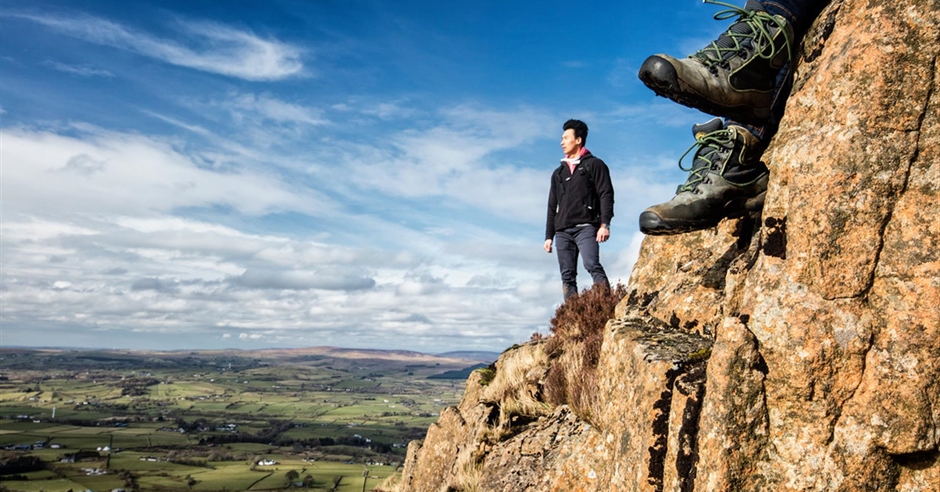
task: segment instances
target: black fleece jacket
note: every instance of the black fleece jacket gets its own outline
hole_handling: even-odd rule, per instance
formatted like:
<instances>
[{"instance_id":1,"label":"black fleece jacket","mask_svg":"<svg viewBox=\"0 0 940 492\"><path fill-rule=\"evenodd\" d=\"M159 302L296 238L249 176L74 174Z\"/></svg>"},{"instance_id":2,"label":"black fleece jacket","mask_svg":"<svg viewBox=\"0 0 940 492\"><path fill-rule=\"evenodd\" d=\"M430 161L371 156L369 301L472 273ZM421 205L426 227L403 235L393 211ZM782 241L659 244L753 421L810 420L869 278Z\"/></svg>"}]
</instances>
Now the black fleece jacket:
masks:
<instances>
[{"instance_id":1,"label":"black fleece jacket","mask_svg":"<svg viewBox=\"0 0 940 492\"><path fill-rule=\"evenodd\" d=\"M600 159L587 152L581 157L581 161L575 168L574 175L570 172L568 164L564 162L553 172L548 200L545 239L552 239L556 231L581 224L592 224L598 227L601 223L609 225L614 213L614 191L611 181L608 166Z\"/></svg>"}]
</instances>

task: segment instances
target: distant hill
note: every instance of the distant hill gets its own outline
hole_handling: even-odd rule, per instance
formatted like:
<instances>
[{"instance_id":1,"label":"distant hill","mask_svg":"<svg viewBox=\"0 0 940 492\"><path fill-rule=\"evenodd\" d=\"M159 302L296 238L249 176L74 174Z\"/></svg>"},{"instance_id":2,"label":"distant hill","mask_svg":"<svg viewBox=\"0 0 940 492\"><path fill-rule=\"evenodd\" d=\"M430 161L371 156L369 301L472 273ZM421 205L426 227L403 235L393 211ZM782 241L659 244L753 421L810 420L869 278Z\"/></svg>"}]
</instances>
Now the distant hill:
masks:
<instances>
[{"instance_id":1,"label":"distant hill","mask_svg":"<svg viewBox=\"0 0 940 492\"><path fill-rule=\"evenodd\" d=\"M401 350L391 350L346 348L326 346L319 346L315 347L278 349L256 349L241 352L256 357L283 357L316 356L339 357L347 359L377 359L420 362L438 362L442 358L460 359L460 357L447 357L413 351Z\"/></svg>"},{"instance_id":2,"label":"distant hill","mask_svg":"<svg viewBox=\"0 0 940 492\"><path fill-rule=\"evenodd\" d=\"M499 357L499 352L479 351L452 351L435 355L439 357L455 359L460 359L484 362L489 363L495 362Z\"/></svg>"},{"instance_id":3,"label":"distant hill","mask_svg":"<svg viewBox=\"0 0 940 492\"><path fill-rule=\"evenodd\" d=\"M497 359L498 354L494 352L466 351L452 352L438 355L402 350L355 349L323 346L317 347L249 350L231 349L160 351L146 350L123 350L56 348L16 348L0 347L0 370L32 370L50 363L59 368L81 369L92 365L99 368L120 369L134 369L144 363L149 367L205 367L225 365L235 369L245 369L273 364L277 365L288 364L303 366L314 365L343 371L384 373L390 371L406 371L419 377L439 375L443 372L458 371L465 375L451 377L464 380L470 371L465 368L474 364L488 365Z\"/></svg>"},{"instance_id":4,"label":"distant hill","mask_svg":"<svg viewBox=\"0 0 940 492\"><path fill-rule=\"evenodd\" d=\"M440 374L430 376L426 379L447 379L466 380L474 370L485 368L490 365L486 363L480 363L463 369L447 371Z\"/></svg>"},{"instance_id":5,"label":"distant hill","mask_svg":"<svg viewBox=\"0 0 940 492\"><path fill-rule=\"evenodd\" d=\"M120 354L131 356L156 355L167 357L176 357L202 355L252 357L264 359L272 358L322 356L327 357L338 357L348 359L376 359L406 361L440 362L439 358L491 363L498 358L499 352L475 351L455 351L438 354L432 354L414 351L348 348L325 346L300 348L246 349L229 348L225 349L169 350L168 351L91 348L47 347L0 347L0 355L21 352L70 353L98 353L111 354L110 358Z\"/></svg>"}]
</instances>

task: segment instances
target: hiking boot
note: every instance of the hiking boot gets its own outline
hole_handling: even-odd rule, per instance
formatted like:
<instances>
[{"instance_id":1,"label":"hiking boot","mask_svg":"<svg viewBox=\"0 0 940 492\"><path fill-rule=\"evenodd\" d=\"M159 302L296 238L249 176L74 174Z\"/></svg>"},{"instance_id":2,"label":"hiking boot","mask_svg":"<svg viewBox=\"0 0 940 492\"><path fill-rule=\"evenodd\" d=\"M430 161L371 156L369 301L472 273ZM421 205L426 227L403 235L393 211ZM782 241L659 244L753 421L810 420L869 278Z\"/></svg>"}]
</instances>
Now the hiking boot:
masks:
<instances>
[{"instance_id":1,"label":"hiking boot","mask_svg":"<svg viewBox=\"0 0 940 492\"><path fill-rule=\"evenodd\" d=\"M653 91L678 103L715 115L747 123L762 124L770 117L777 80L782 68L792 59L794 50L794 34L792 26L781 16L769 14L756 0L748 0L744 9L712 0L704 1L731 8L714 14L715 19L722 20L737 16L737 21L715 41L696 53L684 59L678 59L662 54L653 55L644 62L639 72L639 78Z\"/></svg>"},{"instance_id":2,"label":"hiking boot","mask_svg":"<svg viewBox=\"0 0 940 492\"><path fill-rule=\"evenodd\" d=\"M696 142L682 157L686 155L697 146L691 169L684 168L680 157L679 168L691 172L686 182L678 187L676 194L670 201L647 208L639 217L640 231L648 235L672 235L704 229L715 226L724 218L739 217L762 209L770 172L760 159L762 147L757 138L745 128L735 125L725 127L720 119L716 118L706 123L692 127Z\"/></svg>"}]
</instances>

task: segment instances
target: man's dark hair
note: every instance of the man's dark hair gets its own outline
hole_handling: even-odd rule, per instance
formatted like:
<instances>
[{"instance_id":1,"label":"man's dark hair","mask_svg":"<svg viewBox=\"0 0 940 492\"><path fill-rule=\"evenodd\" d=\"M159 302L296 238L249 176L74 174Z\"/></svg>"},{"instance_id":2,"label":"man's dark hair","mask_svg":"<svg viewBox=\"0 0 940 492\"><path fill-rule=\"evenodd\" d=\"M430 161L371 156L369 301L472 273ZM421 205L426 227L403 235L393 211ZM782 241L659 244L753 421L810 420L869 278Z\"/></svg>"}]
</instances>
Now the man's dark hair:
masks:
<instances>
[{"instance_id":1,"label":"man's dark hair","mask_svg":"<svg viewBox=\"0 0 940 492\"><path fill-rule=\"evenodd\" d=\"M574 130L575 138L581 138L581 145L585 147L588 133L588 126L582 121L575 119L570 119L564 123L563 127L563 131L570 129Z\"/></svg>"}]
</instances>

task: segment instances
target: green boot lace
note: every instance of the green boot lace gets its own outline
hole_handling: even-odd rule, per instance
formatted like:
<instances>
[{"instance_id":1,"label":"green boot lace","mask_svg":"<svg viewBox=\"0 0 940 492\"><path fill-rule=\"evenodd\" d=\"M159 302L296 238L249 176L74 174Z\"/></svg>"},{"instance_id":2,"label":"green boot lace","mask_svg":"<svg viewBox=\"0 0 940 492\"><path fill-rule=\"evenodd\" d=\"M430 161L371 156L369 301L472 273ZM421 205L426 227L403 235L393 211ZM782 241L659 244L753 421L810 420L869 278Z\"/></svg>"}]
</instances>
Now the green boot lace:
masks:
<instances>
[{"instance_id":1,"label":"green boot lace","mask_svg":"<svg viewBox=\"0 0 940 492\"><path fill-rule=\"evenodd\" d=\"M680 157L678 165L681 170L690 173L685 183L678 186L676 194L686 191L697 192L698 185L706 179L705 175L711 170L717 170L719 175L723 174L728 161L723 154L733 149L733 132L728 128L706 133L696 134L696 140ZM692 166L688 168L682 165L683 160L693 149L697 149L695 153Z\"/></svg>"},{"instance_id":2,"label":"green boot lace","mask_svg":"<svg viewBox=\"0 0 940 492\"><path fill-rule=\"evenodd\" d=\"M710 68L716 65L728 68L727 60L735 54L743 53L748 51L744 41L749 40L757 56L763 59L770 60L776 57L780 50L774 45L772 33L768 29L769 24L776 25L783 33L785 40L784 44L787 51L787 61L792 60L792 40L789 32L786 28L786 21L760 10L745 10L734 5L714 0L704 0L704 2L727 7L729 9L720 11L713 16L717 20L725 20L737 17L737 21L720 37L701 50L690 56L699 60L706 66ZM741 23L749 28L745 30Z\"/></svg>"}]
</instances>

